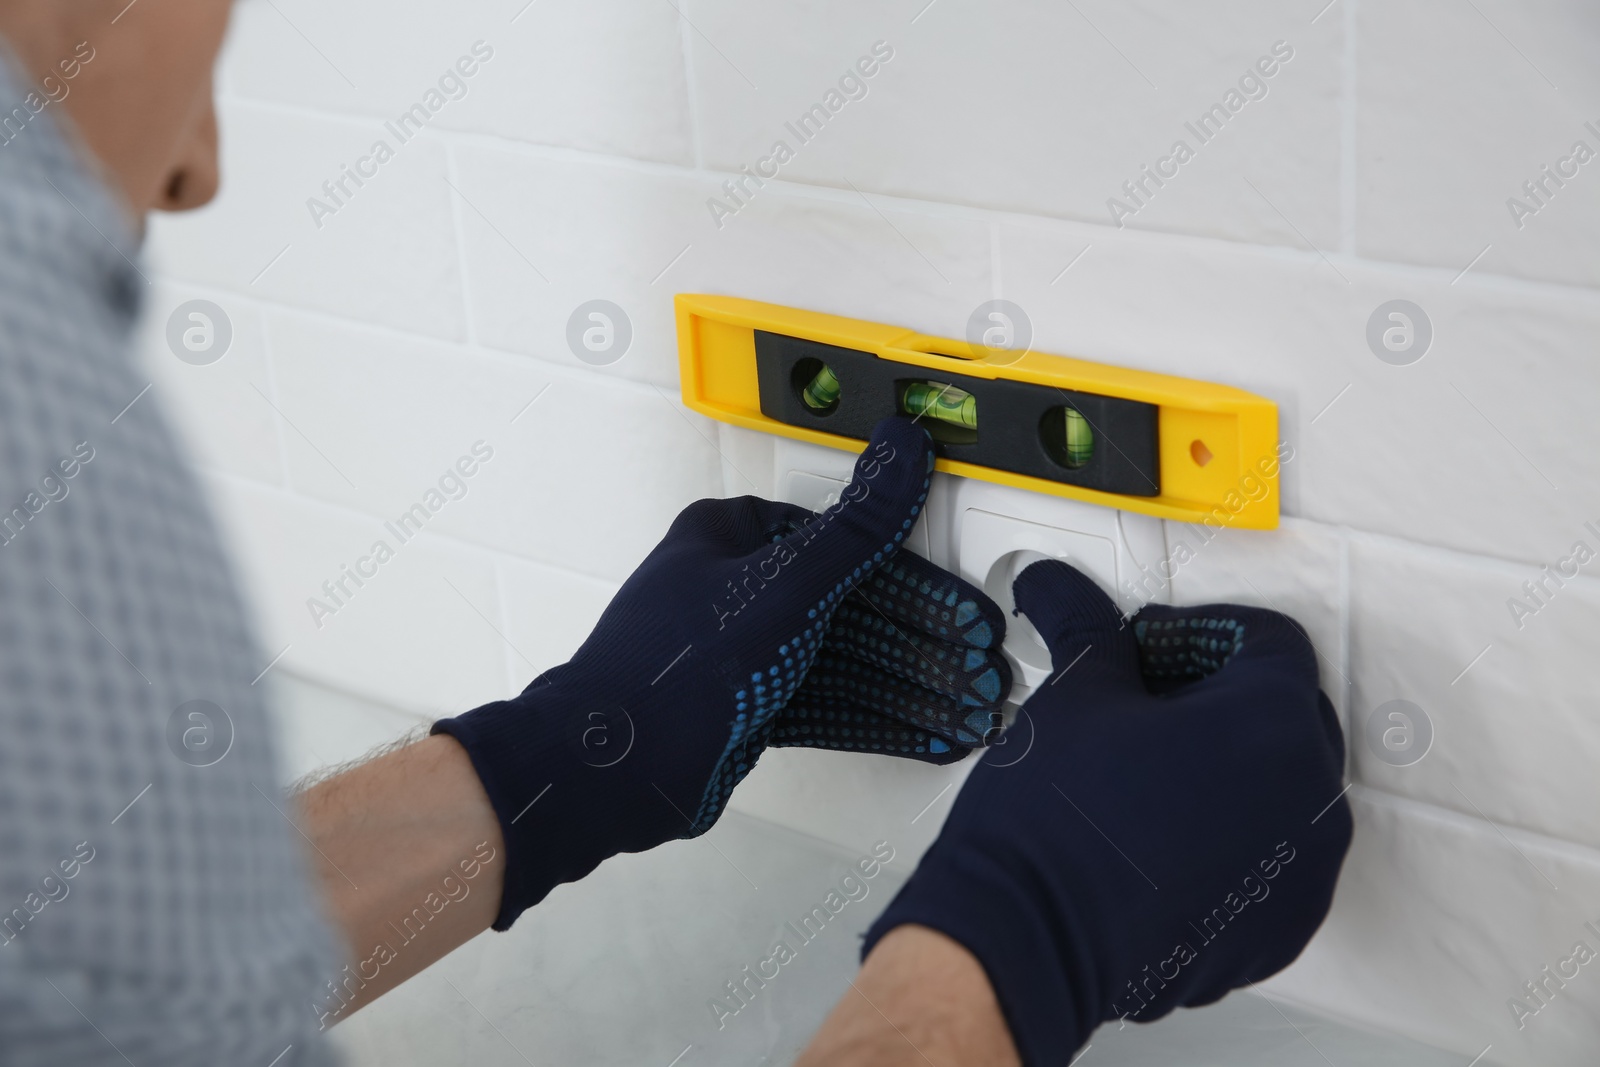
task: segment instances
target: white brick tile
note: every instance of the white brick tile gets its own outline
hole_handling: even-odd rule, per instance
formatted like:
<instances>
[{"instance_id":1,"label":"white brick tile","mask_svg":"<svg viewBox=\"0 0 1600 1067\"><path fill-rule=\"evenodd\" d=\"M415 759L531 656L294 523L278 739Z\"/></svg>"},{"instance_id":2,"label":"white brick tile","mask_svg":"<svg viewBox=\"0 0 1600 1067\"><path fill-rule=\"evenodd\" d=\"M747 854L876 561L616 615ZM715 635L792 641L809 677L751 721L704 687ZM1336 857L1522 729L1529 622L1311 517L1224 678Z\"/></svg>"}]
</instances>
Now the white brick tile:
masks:
<instances>
[{"instance_id":1,"label":"white brick tile","mask_svg":"<svg viewBox=\"0 0 1600 1067\"><path fill-rule=\"evenodd\" d=\"M671 297L678 291L710 291L960 333L970 310L990 295L988 229L980 222L905 211L890 202L870 203L852 193L819 193L773 185L757 189L737 215L716 219L707 205L722 179L468 146L457 153L462 193L473 206L462 211L470 287L479 342L578 367L582 365L567 345L567 322L579 304L599 298L621 305L632 323L632 347L605 371L677 388L677 349Z\"/></svg>"},{"instance_id":2,"label":"white brick tile","mask_svg":"<svg viewBox=\"0 0 1600 1067\"><path fill-rule=\"evenodd\" d=\"M568 661L587 638L619 587L617 583L599 581L551 567L531 564L510 558L499 561L507 650L510 692L519 692L542 672Z\"/></svg>"},{"instance_id":3,"label":"white brick tile","mask_svg":"<svg viewBox=\"0 0 1600 1067\"><path fill-rule=\"evenodd\" d=\"M904 326L939 335L962 337L971 311L993 296L992 241L989 226L966 215L924 210L869 194L770 186L716 230L703 203L698 208L711 239L706 257L688 265L685 282L700 290L729 294Z\"/></svg>"},{"instance_id":4,"label":"white brick tile","mask_svg":"<svg viewBox=\"0 0 1600 1067\"><path fill-rule=\"evenodd\" d=\"M861 849L880 839L892 840L911 859L919 858L937 835L964 780L976 763L972 758L944 767L872 754L793 748L769 750L731 798L729 808L850 849Z\"/></svg>"},{"instance_id":5,"label":"white brick tile","mask_svg":"<svg viewBox=\"0 0 1600 1067\"><path fill-rule=\"evenodd\" d=\"M1206 540L1204 527L1167 523L1167 540L1173 604L1236 603L1268 608L1290 615L1305 627L1317 654L1322 687L1344 719L1349 695L1342 620L1341 542L1337 533L1315 524L1289 518L1277 531L1223 529ZM1151 588L1157 587L1165 571L1156 568ZM1194 554L1191 559L1177 549L1180 540Z\"/></svg>"},{"instance_id":6,"label":"white brick tile","mask_svg":"<svg viewBox=\"0 0 1600 1067\"><path fill-rule=\"evenodd\" d=\"M720 463L709 422L681 409L672 393L563 371L516 357L480 354L298 316L278 315L269 323L280 407L299 432L285 430L291 480L297 490L395 521L418 502L431 512L425 527L500 550L620 582L662 537L679 510L698 498L721 495ZM494 454L468 478L452 479L451 470L479 442Z\"/></svg>"},{"instance_id":7,"label":"white brick tile","mask_svg":"<svg viewBox=\"0 0 1600 1067\"><path fill-rule=\"evenodd\" d=\"M1478 564L1388 542L1357 539L1351 546L1353 712L1351 744L1357 777L1376 786L1459 810L1591 845L1600 845L1600 786L1593 771L1600 762L1600 720L1590 670L1594 635L1600 628L1600 584L1591 575L1560 585L1549 579L1542 607L1527 599L1521 583L1542 578L1539 567ZM1379 759L1382 747L1365 736L1363 728L1376 709L1397 698L1419 705L1432 722L1433 747L1420 762L1397 768ZM1548 563L1556 564L1578 539L1600 553L1600 536L1580 528L1549 545ZM1539 609L1518 619L1507 604L1513 597Z\"/></svg>"},{"instance_id":8,"label":"white brick tile","mask_svg":"<svg viewBox=\"0 0 1600 1067\"><path fill-rule=\"evenodd\" d=\"M223 189L216 202L197 212L175 216L157 215L151 222L151 258L163 273L203 284L444 338L464 337L464 315L444 149L426 132L403 143L375 119L331 120L236 102L221 109ZM382 139L394 154L358 187L345 177L346 196L331 197L322 187L368 156ZM338 210L332 216L307 207L313 197Z\"/></svg>"},{"instance_id":9,"label":"white brick tile","mask_svg":"<svg viewBox=\"0 0 1600 1067\"><path fill-rule=\"evenodd\" d=\"M235 561L255 605L264 658L262 667L287 646L280 664L308 678L425 716L450 714L505 695L503 641L478 613L499 623L500 603L493 565L486 555L422 534L404 543L385 529L381 521L230 479L209 479ZM322 589L323 583L341 579L344 567L357 568L382 540L394 554L382 564L366 563L364 569L377 571L358 587L347 578L339 604ZM308 603L313 597L334 608L334 615L314 614Z\"/></svg>"},{"instance_id":10,"label":"white brick tile","mask_svg":"<svg viewBox=\"0 0 1600 1067\"><path fill-rule=\"evenodd\" d=\"M1591 251L1600 240L1600 136L1585 127L1586 120L1600 126L1600 111L1584 109L1600 94L1600 79L1589 47L1600 24L1591 6L1571 0L1547 0L1532 5L1494 0L1462 6L1443 0L1401 4L1369 3L1360 6L1357 156L1357 241L1362 255L1461 268L1489 247L1474 269L1595 286L1600 283L1600 269ZM1560 186L1546 179L1545 207L1522 191L1523 183L1541 178L1543 165L1554 167L1582 139L1593 157ZM1539 210L1531 217L1514 215L1506 201L1514 197Z\"/></svg>"},{"instance_id":11,"label":"white brick tile","mask_svg":"<svg viewBox=\"0 0 1600 1067\"><path fill-rule=\"evenodd\" d=\"M157 281L146 295L146 306L134 347L140 367L155 382L154 395L159 397L196 464L267 483L283 484L284 476L276 416L258 391L270 395L270 377L265 354L261 313L253 304L221 292L179 283ZM219 343L222 328L232 334L226 352L214 362L199 366L178 358L168 343L168 323L180 306L200 298L221 307L227 323L213 322L210 344ZM179 319L183 330L204 328L184 314Z\"/></svg>"},{"instance_id":12,"label":"white brick tile","mask_svg":"<svg viewBox=\"0 0 1600 1067\"><path fill-rule=\"evenodd\" d=\"M1531 1008L1538 1005L1521 987L1572 954L1577 941L1600 954L1600 938L1583 924L1600 925L1600 854L1510 830L1504 838L1482 822L1360 789L1351 793L1358 826L1329 918L1295 966L1263 988L1352 1020L1458 1052L1463 1064L1492 1044L1484 1063L1570 1067L1592 1063L1600 1032L1600 961L1587 964L1544 1006L1519 1029L1507 1000L1521 995Z\"/></svg>"},{"instance_id":13,"label":"white brick tile","mask_svg":"<svg viewBox=\"0 0 1600 1067\"><path fill-rule=\"evenodd\" d=\"M861 854L842 850L731 812L707 836L609 860L579 884L558 887L509 932L480 937L331 1031L357 1067L403 1063L463 1067L492 1063L669 1064L681 1054L683 1063L791 1063L856 971L860 935L901 884L911 865L896 840L894 858L850 891L856 896L772 978L720 1028L708 1002L772 952L773 943L827 896Z\"/></svg>"},{"instance_id":14,"label":"white brick tile","mask_svg":"<svg viewBox=\"0 0 1600 1067\"><path fill-rule=\"evenodd\" d=\"M287 787L304 776L359 759L427 723L428 719L300 677L278 665L260 684L268 686L278 742L280 782Z\"/></svg>"},{"instance_id":15,"label":"white brick tile","mask_svg":"<svg viewBox=\"0 0 1600 1067\"><path fill-rule=\"evenodd\" d=\"M1589 400L1600 387L1600 365L1587 356L1600 325L1600 302L1586 295L1468 276L1452 286L1450 273L1322 261L1316 255L1235 248L1220 243L1042 222L1003 224L1000 231L1000 291L1029 313L1037 349L1237 385L1278 402L1281 434L1297 451L1283 474L1285 510L1296 515L1490 555L1537 560L1590 516L1580 487L1600 483L1600 425L1588 416ZM1380 361L1366 343L1367 321L1382 304L1397 297L1415 301L1432 321L1432 345L1420 362L1396 367Z\"/></svg>"},{"instance_id":16,"label":"white brick tile","mask_svg":"<svg viewBox=\"0 0 1600 1067\"><path fill-rule=\"evenodd\" d=\"M552 384L538 367L526 367L403 336L374 333L353 325L277 312L267 318L277 386L273 398L286 421L284 430L291 482L298 491L389 518L397 518L429 490L465 455L471 476L456 472L465 489L448 480L442 492L467 499L493 481L494 459L481 463L471 454L474 443L491 452L501 445L519 410ZM442 508L429 507L442 517L460 502L450 498ZM515 425L540 413L537 403Z\"/></svg>"},{"instance_id":17,"label":"white brick tile","mask_svg":"<svg viewBox=\"0 0 1600 1067\"><path fill-rule=\"evenodd\" d=\"M301 0L276 0L270 4L239 4L222 72L229 94L333 112L394 119L420 102L433 113L427 124L605 153L688 164L693 161L679 19L672 6L640 0L607 0L584 3L573 0L470 0L466 3L397 5L370 0L330 6Z\"/></svg>"},{"instance_id":18,"label":"white brick tile","mask_svg":"<svg viewBox=\"0 0 1600 1067\"><path fill-rule=\"evenodd\" d=\"M1339 109L1342 24L1339 19L1286 18L1279 6L1261 2L1183 8L1087 3L930 6L832 2L795 5L754 18L732 0L703 0L695 5L690 52L706 165L731 170L758 162L782 139L796 154L782 169L789 179L980 206L1112 223L1107 201L1183 139L1196 154L1140 209L1127 225L1278 244L1339 246ZM1186 130L1280 39L1295 51L1265 84L1266 96L1243 105L1208 144ZM818 136L805 142L785 128L825 96L880 39L894 54L866 83L866 96L842 104Z\"/></svg>"},{"instance_id":19,"label":"white brick tile","mask_svg":"<svg viewBox=\"0 0 1600 1067\"><path fill-rule=\"evenodd\" d=\"M723 496L736 496L750 494L772 499L778 499L776 462L777 436L724 423L717 423L718 447L722 456Z\"/></svg>"},{"instance_id":20,"label":"white brick tile","mask_svg":"<svg viewBox=\"0 0 1600 1067\"><path fill-rule=\"evenodd\" d=\"M601 298L619 305L630 320L632 339L622 357L599 371L675 387L678 367L670 297L681 287L683 262L697 254L693 239L706 240L699 208L702 182L674 175L648 175L623 167L472 146L457 149L463 239L478 342L577 368L585 367L567 345L567 323L579 305Z\"/></svg>"},{"instance_id":21,"label":"white brick tile","mask_svg":"<svg viewBox=\"0 0 1600 1067\"><path fill-rule=\"evenodd\" d=\"M1117 1022L1104 1024L1091 1035L1097 1067L1148 1067L1153 1064L1182 1064L1191 1067L1322 1067L1329 1064L1368 1067L1463 1067L1463 1060L1453 1053L1387 1033L1376 1033L1244 988L1201 1010L1178 1010L1155 1022L1131 1026Z\"/></svg>"}]
</instances>

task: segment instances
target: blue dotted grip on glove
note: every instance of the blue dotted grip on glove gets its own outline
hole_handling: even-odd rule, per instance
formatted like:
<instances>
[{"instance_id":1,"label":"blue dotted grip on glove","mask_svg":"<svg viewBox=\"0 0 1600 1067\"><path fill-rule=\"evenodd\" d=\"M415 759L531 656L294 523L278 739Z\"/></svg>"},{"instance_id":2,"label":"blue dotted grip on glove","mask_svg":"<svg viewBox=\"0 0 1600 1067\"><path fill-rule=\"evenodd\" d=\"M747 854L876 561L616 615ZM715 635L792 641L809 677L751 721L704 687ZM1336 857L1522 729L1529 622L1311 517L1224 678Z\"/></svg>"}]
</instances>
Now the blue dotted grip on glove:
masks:
<instances>
[{"instance_id":1,"label":"blue dotted grip on glove","mask_svg":"<svg viewBox=\"0 0 1600 1067\"><path fill-rule=\"evenodd\" d=\"M777 732L778 717L804 689L810 669L823 649L866 665L877 679L917 677L923 668L905 666L908 654L944 664L942 701L991 715L980 694L995 688L985 666L956 669L953 650L999 622L992 606L931 608L932 588L908 597L901 581L852 600L895 555L923 509L935 457L928 433L908 419L890 418L877 425L838 504L819 514L753 497L700 501L687 508L613 598L594 630L569 662L544 673L519 695L434 724L464 746L499 820L506 841L507 865L497 929L503 929L558 884L580 878L609 856L704 833ZM856 638L871 626L852 616L835 630L833 622L846 602L884 611L915 643L862 648ZM827 734L811 713L842 697L805 694L800 714L785 727L795 744ZM952 739L985 736L970 723L941 719L939 706L906 712L939 724ZM842 698L853 708L879 712L847 684ZM921 731L928 757L945 734ZM844 747L861 747L862 737L836 738Z\"/></svg>"},{"instance_id":2,"label":"blue dotted grip on glove","mask_svg":"<svg viewBox=\"0 0 1600 1067\"><path fill-rule=\"evenodd\" d=\"M1003 611L976 587L903 548L890 561L849 594L833 618L818 657L806 679L777 718L773 747L798 746L885 753L944 765L996 739L1002 728L1003 703L1012 683L1011 669L999 650L1006 631Z\"/></svg>"}]
</instances>

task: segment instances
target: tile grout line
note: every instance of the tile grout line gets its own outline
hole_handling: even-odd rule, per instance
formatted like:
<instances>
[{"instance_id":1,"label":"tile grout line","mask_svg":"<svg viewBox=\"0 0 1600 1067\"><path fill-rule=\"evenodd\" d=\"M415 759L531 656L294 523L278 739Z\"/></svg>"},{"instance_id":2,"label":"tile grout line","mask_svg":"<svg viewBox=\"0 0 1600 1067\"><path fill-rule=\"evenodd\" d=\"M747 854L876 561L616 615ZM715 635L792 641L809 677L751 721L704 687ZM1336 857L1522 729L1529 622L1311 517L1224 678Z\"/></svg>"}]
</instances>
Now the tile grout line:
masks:
<instances>
[{"instance_id":1,"label":"tile grout line","mask_svg":"<svg viewBox=\"0 0 1600 1067\"><path fill-rule=\"evenodd\" d=\"M158 283L213 296L262 312L264 317L273 315L335 328L377 339L405 343L420 349L450 350L446 353L428 351L428 359L457 358L463 349L475 356L486 359L507 370L547 372L568 382L603 385L647 397L662 384L651 379L619 376L567 365L563 362L543 356L500 348L484 343L469 343L461 339L410 331L384 323L342 317L318 308L283 303L238 292L210 283L156 274ZM664 383L675 388L677 381Z\"/></svg>"},{"instance_id":2,"label":"tile grout line","mask_svg":"<svg viewBox=\"0 0 1600 1067\"><path fill-rule=\"evenodd\" d=\"M1357 81L1359 70L1359 0L1345 0L1342 15L1343 38L1341 60L1340 118L1340 253L1359 260L1357 239L1358 171L1359 89Z\"/></svg>"},{"instance_id":3,"label":"tile grout line","mask_svg":"<svg viewBox=\"0 0 1600 1067\"><path fill-rule=\"evenodd\" d=\"M436 547L483 555L513 563L535 567L607 587L613 595L623 582L623 578L615 578L583 571L572 567L518 554L463 538L458 535L425 529L413 536L412 541L421 538L438 543ZM237 487L282 497L348 518L375 523L384 523L385 517L317 497L288 492L281 486L272 485L226 471L212 469L207 472L209 477L232 484Z\"/></svg>"},{"instance_id":4,"label":"tile grout line","mask_svg":"<svg viewBox=\"0 0 1600 1067\"><path fill-rule=\"evenodd\" d=\"M1030 226L1086 227L1109 238L1147 240L1194 248L1221 248L1232 252L1289 258L1312 267L1319 257L1288 244L1265 244L1239 239L1198 235L1177 231L1119 228L1074 217L968 205L872 191L876 203L890 211L919 216ZM419 136L467 145L476 145L511 156L626 170L647 176L687 179L740 178L740 172L701 165L602 153L562 145L534 143L447 127L427 128ZM1548 297L1600 302L1600 287L1570 282L1549 281L1509 274L1475 273L1471 279L1489 287L1533 292ZM1448 279L1459 267L1398 260L1370 259L1340 249L1329 253L1338 264L1366 269ZM382 121L376 116L328 114L299 105L246 97L231 97L230 101L247 107L312 120L358 123ZM850 204L854 200L847 187L795 181L780 177L767 180L776 193Z\"/></svg>"},{"instance_id":5,"label":"tile grout line","mask_svg":"<svg viewBox=\"0 0 1600 1067\"><path fill-rule=\"evenodd\" d=\"M262 342L262 357L267 379L267 390L276 405L282 402L276 378L276 356L268 317L257 309L260 322ZM287 436L283 431L278 413L274 410L271 419L282 483L281 487L293 496L301 495L294 484L287 446Z\"/></svg>"},{"instance_id":6,"label":"tile grout line","mask_svg":"<svg viewBox=\"0 0 1600 1067\"><path fill-rule=\"evenodd\" d=\"M1004 299L1004 264L1000 228L998 223L991 221L988 227L988 236L990 264L990 293L992 299Z\"/></svg>"},{"instance_id":7,"label":"tile grout line","mask_svg":"<svg viewBox=\"0 0 1600 1067\"><path fill-rule=\"evenodd\" d=\"M1449 806L1439 802L1385 789L1356 779L1350 783L1346 794L1352 801L1365 798L1384 804L1392 814L1408 820L1426 815L1451 824L1455 831L1498 836L1516 846L1519 842L1512 839L1521 837L1520 843L1558 861L1574 862L1578 858L1600 871L1600 844L1591 844L1510 822L1495 822L1480 814L1470 813L1465 808Z\"/></svg>"},{"instance_id":8,"label":"tile grout line","mask_svg":"<svg viewBox=\"0 0 1600 1067\"><path fill-rule=\"evenodd\" d=\"M490 561L494 580L493 585L497 602L497 615L503 637L501 651L509 692L518 692L532 682L532 677L519 686L517 661L520 657L510 639L509 606L511 600L504 570L504 560L497 554Z\"/></svg>"},{"instance_id":9,"label":"tile grout line","mask_svg":"<svg viewBox=\"0 0 1600 1067\"><path fill-rule=\"evenodd\" d=\"M456 191L456 187L461 184L456 146L448 143L444 146L445 156L445 167L451 187L450 199L453 241L458 259L457 272L460 289L461 307L467 344L475 347L478 343L476 320L472 304L465 230L463 223L461 197Z\"/></svg>"},{"instance_id":10,"label":"tile grout line","mask_svg":"<svg viewBox=\"0 0 1600 1067\"><path fill-rule=\"evenodd\" d=\"M1338 532L1339 552L1339 625L1341 646L1339 652L1341 673L1346 680L1346 686L1342 703L1344 714L1346 735L1350 734L1352 725L1356 722L1355 689L1353 682L1351 659L1351 591L1350 543L1347 530L1341 527ZM1345 772L1347 780L1354 780L1354 746L1347 744L1345 755Z\"/></svg>"},{"instance_id":11,"label":"tile grout line","mask_svg":"<svg viewBox=\"0 0 1600 1067\"><path fill-rule=\"evenodd\" d=\"M690 0L677 0L678 14L676 18L679 42L679 54L683 67L691 158L695 172L704 172L704 151L697 80L691 51L692 39L687 10Z\"/></svg>"},{"instance_id":12,"label":"tile grout line","mask_svg":"<svg viewBox=\"0 0 1600 1067\"><path fill-rule=\"evenodd\" d=\"M1546 561L1500 556L1411 539L1388 533L1301 515L1285 514L1282 518L1292 525L1301 526L1312 532L1341 539L1347 556L1351 546L1364 543L1385 546L1402 552L1426 554L1433 560L1471 569L1507 572L1502 576L1527 575L1525 568L1536 568ZM238 486L285 495L302 502L329 509L347 516L382 522L385 517L292 488L286 468L284 484L275 484L219 466L197 463L198 467L210 476ZM602 583L619 584L621 579L569 568L534 557L521 555L453 534L427 531L430 536L460 547L500 555L510 560L571 574ZM1565 581L1600 593L1600 570L1593 574L1582 572ZM580 380L591 381L590 375Z\"/></svg>"}]
</instances>

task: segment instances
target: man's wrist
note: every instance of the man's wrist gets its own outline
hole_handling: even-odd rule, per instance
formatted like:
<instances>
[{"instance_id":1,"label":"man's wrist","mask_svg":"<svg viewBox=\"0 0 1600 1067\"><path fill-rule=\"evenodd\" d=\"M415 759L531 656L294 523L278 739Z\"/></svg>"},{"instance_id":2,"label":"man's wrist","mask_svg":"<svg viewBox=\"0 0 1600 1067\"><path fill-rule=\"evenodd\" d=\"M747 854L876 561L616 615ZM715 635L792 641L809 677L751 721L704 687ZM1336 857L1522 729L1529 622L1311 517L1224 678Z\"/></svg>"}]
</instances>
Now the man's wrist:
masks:
<instances>
[{"instance_id":1,"label":"man's wrist","mask_svg":"<svg viewBox=\"0 0 1600 1067\"><path fill-rule=\"evenodd\" d=\"M352 962L332 980L343 992L327 999L322 1014L325 1027L431 964L487 927L499 909L505 850L500 827L464 750L449 737L429 737L384 754L306 789L297 799L305 836L314 848L309 857L321 885L327 911L343 937Z\"/></svg>"},{"instance_id":2,"label":"man's wrist","mask_svg":"<svg viewBox=\"0 0 1600 1067\"><path fill-rule=\"evenodd\" d=\"M869 954L855 980L795 1067L852 1067L870 1064L880 1067L954 1063L1000 1067L1016 1067L1021 1061L989 979L978 959L960 943L931 928L907 923L884 934Z\"/></svg>"}]
</instances>

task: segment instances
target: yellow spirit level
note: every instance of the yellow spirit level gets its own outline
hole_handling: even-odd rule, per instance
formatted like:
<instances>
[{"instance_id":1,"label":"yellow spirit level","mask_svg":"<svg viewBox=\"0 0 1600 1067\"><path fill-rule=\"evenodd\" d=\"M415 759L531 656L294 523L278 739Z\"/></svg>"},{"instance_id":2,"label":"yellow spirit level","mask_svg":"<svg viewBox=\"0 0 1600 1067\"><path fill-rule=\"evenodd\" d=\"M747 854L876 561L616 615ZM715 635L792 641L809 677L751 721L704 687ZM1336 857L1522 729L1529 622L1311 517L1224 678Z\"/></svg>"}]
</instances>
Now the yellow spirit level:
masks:
<instances>
[{"instance_id":1,"label":"yellow spirit level","mask_svg":"<svg viewBox=\"0 0 1600 1067\"><path fill-rule=\"evenodd\" d=\"M939 471L1179 521L1264 529L1276 528L1279 516L1277 410L1272 401L1233 387L1034 352L993 349L897 327L726 296L679 293L676 308L683 399L691 409L724 422L856 452L879 418L899 412L919 419L936 439Z\"/></svg>"}]
</instances>

